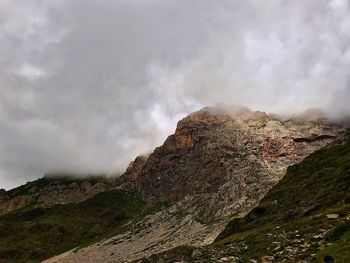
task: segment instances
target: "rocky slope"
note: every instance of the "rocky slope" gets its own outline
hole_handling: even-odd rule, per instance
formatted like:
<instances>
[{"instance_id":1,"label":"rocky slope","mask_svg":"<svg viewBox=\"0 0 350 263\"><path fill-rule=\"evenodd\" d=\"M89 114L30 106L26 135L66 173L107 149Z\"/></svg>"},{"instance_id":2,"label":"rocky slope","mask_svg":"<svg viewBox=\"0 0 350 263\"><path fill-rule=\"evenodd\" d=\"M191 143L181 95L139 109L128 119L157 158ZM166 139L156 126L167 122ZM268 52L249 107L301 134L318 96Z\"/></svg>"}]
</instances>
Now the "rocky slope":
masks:
<instances>
[{"instance_id":1,"label":"rocky slope","mask_svg":"<svg viewBox=\"0 0 350 263\"><path fill-rule=\"evenodd\" d=\"M86 200L99 193L110 189L117 185L114 179L108 179L101 176L89 177L82 179L80 179L71 175L55 174L51 174L42 178L6 192L4 189L0 194L0 215L33 204L37 206L47 208L59 204L79 203Z\"/></svg>"},{"instance_id":2,"label":"rocky slope","mask_svg":"<svg viewBox=\"0 0 350 263\"><path fill-rule=\"evenodd\" d=\"M137 158L129 167L127 172L121 177L119 188L137 192L143 200L154 205L160 202L167 206L139 220L126 231L110 239L99 242L93 245L46 261L47 262L127 262L145 257L183 245L201 246L210 244L224 228L229 220L236 217L242 217L255 207L268 191L285 175L288 166L298 163L311 153L332 143L343 143L346 131L339 125L333 124L317 112L308 112L301 116L286 120L261 112L254 112L244 108L230 109L223 107L219 108L205 108L188 116L179 122L175 134L169 136L163 145L159 147L149 156Z\"/></svg>"},{"instance_id":3,"label":"rocky slope","mask_svg":"<svg viewBox=\"0 0 350 263\"><path fill-rule=\"evenodd\" d=\"M176 261L189 262L261 262L265 263L290 262L323 262L323 256L332 255L336 262L349 262L350 255L350 141L343 145L335 145L316 151L300 163L289 168L286 176L276 185L271 189L258 206L249 213L245 217L231 221L225 229L218 237L215 243L202 248L188 247L181 247L150 257L138 262L172 262Z\"/></svg>"},{"instance_id":4,"label":"rocky slope","mask_svg":"<svg viewBox=\"0 0 350 263\"><path fill-rule=\"evenodd\" d=\"M280 178L285 174L287 167L299 162L311 153L342 137L345 131L338 126L329 124L323 116L314 112L308 112L301 116L284 121L263 112L254 112L244 108L233 109L224 108L206 108L190 115L179 122L175 134L168 137L164 144L153 152L148 159L136 160L137 168L131 179L135 190L146 200L150 202L166 202L172 205L178 204L179 209L192 214L197 214L201 219L225 216L245 212L255 205Z\"/></svg>"}]
</instances>

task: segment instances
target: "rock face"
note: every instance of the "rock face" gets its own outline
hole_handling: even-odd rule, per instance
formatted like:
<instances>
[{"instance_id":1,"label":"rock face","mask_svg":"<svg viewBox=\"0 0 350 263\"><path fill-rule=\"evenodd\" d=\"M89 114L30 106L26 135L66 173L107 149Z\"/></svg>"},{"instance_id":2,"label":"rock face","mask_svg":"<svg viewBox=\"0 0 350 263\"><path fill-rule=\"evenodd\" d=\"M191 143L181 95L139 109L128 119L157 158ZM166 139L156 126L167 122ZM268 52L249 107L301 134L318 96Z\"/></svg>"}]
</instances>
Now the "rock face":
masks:
<instances>
[{"instance_id":1,"label":"rock face","mask_svg":"<svg viewBox=\"0 0 350 263\"><path fill-rule=\"evenodd\" d=\"M32 182L30 182L22 186L0 194L0 215L23 207L30 204L34 203L41 207L51 207L57 204L79 203L86 200L99 193L110 189L113 185L113 181L105 178L95 178L92 180L76 179L65 176L54 176L50 177L45 177Z\"/></svg>"},{"instance_id":2,"label":"rock face","mask_svg":"<svg viewBox=\"0 0 350 263\"><path fill-rule=\"evenodd\" d=\"M345 136L343 127L329 123L319 112L312 111L296 118L285 120L260 112L254 112L244 108L235 109L219 108L205 108L190 115L179 122L175 134L169 136L163 145L155 149L149 157L139 157L131 163L126 172L120 179L120 188L135 191L148 203L155 204L163 202L169 205L146 216L130 226L126 231L114 237L76 251L72 251L46 261L47 263L60 262L74 263L81 262L127 262L144 258L183 245L201 246L211 244L232 218L242 217L254 208L268 191L285 175L288 166L297 163L316 150L338 141L342 142Z\"/></svg>"},{"instance_id":3,"label":"rock face","mask_svg":"<svg viewBox=\"0 0 350 263\"><path fill-rule=\"evenodd\" d=\"M245 108L241 108L233 110L225 108L205 108L190 115L179 122L175 134L169 136L163 145L155 149L148 159L135 160L134 165L128 168L125 176L135 181L132 185L137 192L146 200L150 202L167 202L172 205L176 204L178 208L205 218L220 217L245 212L252 208L285 173L288 166L297 163L314 151L321 148L334 141L343 138L344 130L336 125L328 124L326 119L314 112L305 114L299 117L283 121L262 112L254 112Z\"/></svg>"},{"instance_id":4,"label":"rock face","mask_svg":"<svg viewBox=\"0 0 350 263\"><path fill-rule=\"evenodd\" d=\"M13 198L8 198L0 203L0 215L23 207L31 203L35 199L31 196L27 195L23 195L21 196L17 196Z\"/></svg>"},{"instance_id":5,"label":"rock face","mask_svg":"<svg viewBox=\"0 0 350 263\"><path fill-rule=\"evenodd\" d=\"M178 248L159 255L155 255L148 259L137 261L142 263L161 262L263 262L267 263L284 262L324 262L323 257L333 251L338 252L331 254L336 262L348 262L350 257L350 239L345 237L350 234L350 168L349 164L350 156L350 137L344 145L331 145L312 154L299 163L289 168L284 178L268 192L255 209L248 213L245 217L232 220L218 237L214 244L191 251Z\"/></svg>"},{"instance_id":6,"label":"rock face","mask_svg":"<svg viewBox=\"0 0 350 263\"><path fill-rule=\"evenodd\" d=\"M118 183L121 184L120 188L127 189L131 189L135 188L135 182L137 178L143 167L148 159L149 155L141 155L137 157L136 158L136 159L130 163L124 174L118 179Z\"/></svg>"}]
</instances>

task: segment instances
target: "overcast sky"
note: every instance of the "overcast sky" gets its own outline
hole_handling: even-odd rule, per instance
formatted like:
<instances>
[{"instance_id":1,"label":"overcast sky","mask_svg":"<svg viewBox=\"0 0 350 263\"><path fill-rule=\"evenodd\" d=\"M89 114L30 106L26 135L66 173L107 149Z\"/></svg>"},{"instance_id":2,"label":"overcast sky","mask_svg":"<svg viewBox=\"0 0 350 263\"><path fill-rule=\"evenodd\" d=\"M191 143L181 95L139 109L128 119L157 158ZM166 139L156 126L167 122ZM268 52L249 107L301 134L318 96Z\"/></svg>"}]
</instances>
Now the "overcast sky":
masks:
<instances>
[{"instance_id":1,"label":"overcast sky","mask_svg":"<svg viewBox=\"0 0 350 263\"><path fill-rule=\"evenodd\" d=\"M310 107L321 107L336 115L350 113L350 2L346 0L272 0L268 1L180 0L0 0L0 188L10 188L37 178L50 171L64 171L84 173L108 172L113 173L121 172L137 154L149 151L163 142L167 135L173 132L177 121L187 114L204 106L219 103L242 104L254 109L283 113L295 113Z\"/></svg>"}]
</instances>

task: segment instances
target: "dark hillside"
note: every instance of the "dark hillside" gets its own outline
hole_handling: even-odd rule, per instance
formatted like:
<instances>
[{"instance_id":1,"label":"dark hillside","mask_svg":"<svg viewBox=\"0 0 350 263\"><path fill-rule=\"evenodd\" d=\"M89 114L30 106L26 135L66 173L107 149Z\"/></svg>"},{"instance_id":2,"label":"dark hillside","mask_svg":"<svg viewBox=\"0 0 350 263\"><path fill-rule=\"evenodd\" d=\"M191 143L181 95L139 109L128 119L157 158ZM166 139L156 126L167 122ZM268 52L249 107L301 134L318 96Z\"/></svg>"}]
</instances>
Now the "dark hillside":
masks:
<instances>
[{"instance_id":1,"label":"dark hillside","mask_svg":"<svg viewBox=\"0 0 350 263\"><path fill-rule=\"evenodd\" d=\"M78 246L83 246L105 237L109 237L118 233L123 225L139 215L145 206L136 196L131 193L113 190L100 193L81 203L75 204L57 205L50 208L45 208L29 206L14 211L0 217L0 262L38 262L42 260L74 248Z\"/></svg>"}]
</instances>

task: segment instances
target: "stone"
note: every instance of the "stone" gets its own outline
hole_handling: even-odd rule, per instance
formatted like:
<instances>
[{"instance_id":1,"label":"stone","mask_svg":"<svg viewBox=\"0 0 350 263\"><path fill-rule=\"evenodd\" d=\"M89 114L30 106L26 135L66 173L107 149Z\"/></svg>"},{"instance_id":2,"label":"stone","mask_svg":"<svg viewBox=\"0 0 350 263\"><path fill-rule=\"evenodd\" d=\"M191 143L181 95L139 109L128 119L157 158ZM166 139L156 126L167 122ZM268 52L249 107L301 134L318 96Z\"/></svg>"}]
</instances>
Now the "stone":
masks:
<instances>
[{"instance_id":1,"label":"stone","mask_svg":"<svg viewBox=\"0 0 350 263\"><path fill-rule=\"evenodd\" d=\"M336 219L340 216L337 214L328 214L326 215L328 219Z\"/></svg>"},{"instance_id":2,"label":"stone","mask_svg":"<svg viewBox=\"0 0 350 263\"><path fill-rule=\"evenodd\" d=\"M272 256L263 256L261 259L261 263L273 263L274 261L274 257Z\"/></svg>"},{"instance_id":3,"label":"stone","mask_svg":"<svg viewBox=\"0 0 350 263\"><path fill-rule=\"evenodd\" d=\"M198 257L202 256L203 253L199 250L201 249L195 249L192 253L192 257Z\"/></svg>"},{"instance_id":4,"label":"stone","mask_svg":"<svg viewBox=\"0 0 350 263\"><path fill-rule=\"evenodd\" d=\"M276 251L280 249L282 247L278 246L276 247L272 250Z\"/></svg>"}]
</instances>

